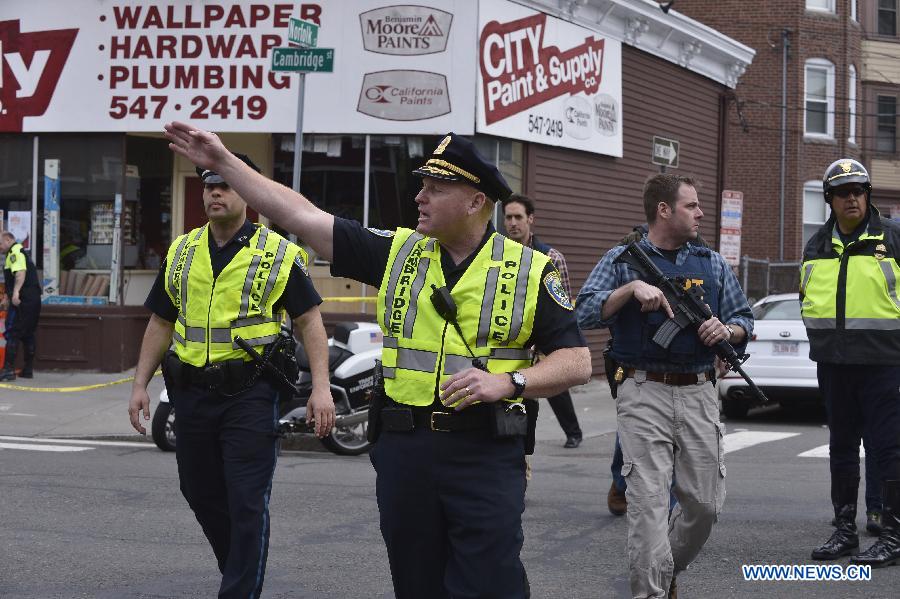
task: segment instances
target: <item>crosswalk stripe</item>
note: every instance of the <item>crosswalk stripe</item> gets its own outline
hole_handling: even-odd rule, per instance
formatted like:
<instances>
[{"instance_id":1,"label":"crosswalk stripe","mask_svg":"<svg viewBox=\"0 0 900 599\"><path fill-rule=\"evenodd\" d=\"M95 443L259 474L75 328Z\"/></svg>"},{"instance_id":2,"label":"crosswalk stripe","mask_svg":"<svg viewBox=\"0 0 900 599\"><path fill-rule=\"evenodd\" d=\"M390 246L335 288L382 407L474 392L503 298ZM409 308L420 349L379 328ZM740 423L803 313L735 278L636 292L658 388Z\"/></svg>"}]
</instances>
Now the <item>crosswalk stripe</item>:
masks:
<instances>
[{"instance_id":1,"label":"crosswalk stripe","mask_svg":"<svg viewBox=\"0 0 900 599\"><path fill-rule=\"evenodd\" d=\"M13 449L50 452L77 452L86 451L94 449L93 447L59 445L46 445L22 443L0 443L0 449Z\"/></svg>"},{"instance_id":2,"label":"crosswalk stripe","mask_svg":"<svg viewBox=\"0 0 900 599\"><path fill-rule=\"evenodd\" d=\"M821 458L830 458L829 445L826 444L812 449L802 453L798 454L798 457ZM860 447L860 458L865 458L865 452L862 444Z\"/></svg>"},{"instance_id":3,"label":"crosswalk stripe","mask_svg":"<svg viewBox=\"0 0 900 599\"><path fill-rule=\"evenodd\" d=\"M800 435L802 433L793 433L762 431L740 431L724 435L723 439L726 453L732 452L756 445L780 440Z\"/></svg>"},{"instance_id":4,"label":"crosswalk stripe","mask_svg":"<svg viewBox=\"0 0 900 599\"><path fill-rule=\"evenodd\" d=\"M149 449L157 447L154 444L146 442L109 441L95 440L63 439L44 438L34 437L26 437L4 436L0 435L0 441L24 442L51 444L85 445L96 446L131 447Z\"/></svg>"}]
</instances>

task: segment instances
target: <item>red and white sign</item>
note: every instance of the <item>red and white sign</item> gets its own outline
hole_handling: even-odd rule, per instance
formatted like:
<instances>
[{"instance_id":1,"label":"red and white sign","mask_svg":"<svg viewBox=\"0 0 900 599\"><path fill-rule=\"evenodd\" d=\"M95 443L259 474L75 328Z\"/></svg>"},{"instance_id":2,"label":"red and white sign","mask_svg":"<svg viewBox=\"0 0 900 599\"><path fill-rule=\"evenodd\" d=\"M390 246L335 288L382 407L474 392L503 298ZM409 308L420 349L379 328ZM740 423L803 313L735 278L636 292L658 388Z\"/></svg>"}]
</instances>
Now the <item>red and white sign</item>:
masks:
<instances>
[{"instance_id":1,"label":"red and white sign","mask_svg":"<svg viewBox=\"0 0 900 599\"><path fill-rule=\"evenodd\" d=\"M479 12L477 130L483 133L621 157L623 142L622 132L621 45L619 41L601 37L592 31L505 0L481 0Z\"/></svg>"},{"instance_id":2,"label":"red and white sign","mask_svg":"<svg viewBox=\"0 0 900 599\"><path fill-rule=\"evenodd\" d=\"M740 263L743 193L739 191L723 190L720 214L720 235L719 252L729 265L736 266Z\"/></svg>"},{"instance_id":3,"label":"red and white sign","mask_svg":"<svg viewBox=\"0 0 900 599\"><path fill-rule=\"evenodd\" d=\"M3 0L0 4L0 131L160 131L167 120L186 120L219 132L291 132L296 122L298 76L270 71L272 48L286 46L290 17L312 21L320 26L318 46L336 48L334 72L306 76L304 127L310 133L403 133L442 134L452 130L462 134L474 133L475 38L476 15L469 0L416 0L416 5L385 5L384 0L320 0L313 2L269 2L246 0L176 0L166 3L138 0ZM366 96L380 97L373 85L383 86L383 102L370 102Z\"/></svg>"}]
</instances>

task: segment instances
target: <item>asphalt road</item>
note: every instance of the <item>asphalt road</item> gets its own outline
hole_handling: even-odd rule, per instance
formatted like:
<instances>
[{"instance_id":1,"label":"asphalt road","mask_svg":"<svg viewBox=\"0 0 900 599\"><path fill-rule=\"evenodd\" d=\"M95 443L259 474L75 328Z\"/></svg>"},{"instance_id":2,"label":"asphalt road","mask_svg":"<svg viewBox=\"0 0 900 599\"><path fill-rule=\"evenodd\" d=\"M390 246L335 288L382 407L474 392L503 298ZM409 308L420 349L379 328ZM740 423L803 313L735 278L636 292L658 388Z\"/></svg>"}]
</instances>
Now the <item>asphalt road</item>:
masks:
<instances>
[{"instance_id":1,"label":"asphalt road","mask_svg":"<svg viewBox=\"0 0 900 599\"><path fill-rule=\"evenodd\" d=\"M123 445L32 436L45 403L54 414L58 400L0 394L0 471L2 522L0 526L0 592L1 598L170 598L214 596L219 577L211 551L178 490L174 456L145 443ZM801 456L828 443L821 415L790 418L775 408L728 425L728 495L724 511L705 549L690 570L678 577L681 598L776 597L859 597L882 599L897 597L900 567L874 571L871 582L747 582L741 574L741 564L810 564L809 551L830 535L827 458ZM568 451L550 410L543 410L524 519L526 541L522 554L536 598L628 598L624 519L609 515L605 503L613 441L611 402L594 388L575 396L586 439L580 448ZM392 598L386 554L379 534L373 471L366 456L347 458L321 452L285 452L280 458L271 502L272 534L264 598ZM124 417L122 396L106 407ZM86 400L79 408L87 415L101 413Z\"/></svg>"}]
</instances>

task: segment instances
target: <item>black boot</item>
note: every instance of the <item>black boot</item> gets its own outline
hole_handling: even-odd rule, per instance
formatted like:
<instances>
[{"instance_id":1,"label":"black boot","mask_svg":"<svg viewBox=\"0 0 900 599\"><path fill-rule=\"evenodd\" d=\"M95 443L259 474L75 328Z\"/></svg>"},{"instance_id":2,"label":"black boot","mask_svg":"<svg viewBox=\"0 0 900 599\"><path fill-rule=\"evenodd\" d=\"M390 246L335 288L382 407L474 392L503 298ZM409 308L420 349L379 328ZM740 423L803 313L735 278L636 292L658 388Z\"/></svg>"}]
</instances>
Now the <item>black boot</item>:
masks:
<instances>
[{"instance_id":1,"label":"black boot","mask_svg":"<svg viewBox=\"0 0 900 599\"><path fill-rule=\"evenodd\" d=\"M11 347L11 344L7 344L4 365L3 369L0 372L0 381L12 381L16 380L16 375L14 367L15 363L16 355L15 347Z\"/></svg>"},{"instance_id":2,"label":"black boot","mask_svg":"<svg viewBox=\"0 0 900 599\"><path fill-rule=\"evenodd\" d=\"M812 551L811 558L815 560L833 560L852 553L859 545L856 523L857 500L859 477L837 477L832 475L831 493L835 516L836 529L827 542Z\"/></svg>"},{"instance_id":3,"label":"black boot","mask_svg":"<svg viewBox=\"0 0 900 599\"><path fill-rule=\"evenodd\" d=\"M854 564L867 565L876 568L894 565L900 562L900 480L885 480L883 487L884 492L883 497L884 503L881 522L882 530L878 540L865 551L853 556L850 561Z\"/></svg>"}]
</instances>

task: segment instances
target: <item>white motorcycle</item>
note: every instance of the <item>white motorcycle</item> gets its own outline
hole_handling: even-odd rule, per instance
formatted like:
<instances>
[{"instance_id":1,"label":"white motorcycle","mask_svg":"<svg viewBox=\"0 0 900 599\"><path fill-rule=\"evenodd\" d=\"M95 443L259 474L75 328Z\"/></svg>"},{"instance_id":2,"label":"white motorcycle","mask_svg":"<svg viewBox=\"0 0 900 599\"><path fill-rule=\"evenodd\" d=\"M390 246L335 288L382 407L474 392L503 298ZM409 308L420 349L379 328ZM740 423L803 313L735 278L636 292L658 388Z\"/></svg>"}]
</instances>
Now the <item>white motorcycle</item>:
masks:
<instances>
[{"instance_id":1,"label":"white motorcycle","mask_svg":"<svg viewBox=\"0 0 900 599\"><path fill-rule=\"evenodd\" d=\"M335 426L329 434L320 440L325 447L337 455L357 455L367 452L371 447L366 437L369 403L375 382L374 375L376 360L380 360L382 349L382 334L377 324L366 322L341 322L336 325L333 337L329 339L329 367L331 392L335 402L336 414ZM290 399L280 403L279 433L284 437L313 434L306 422L306 407L312 388L308 357L299 342L296 347L296 355L300 370L295 393ZM156 445L164 451L174 451L176 443L176 429L175 410L169 400L166 388L160 393L159 404L154 414L151 429L152 437Z\"/></svg>"}]
</instances>

